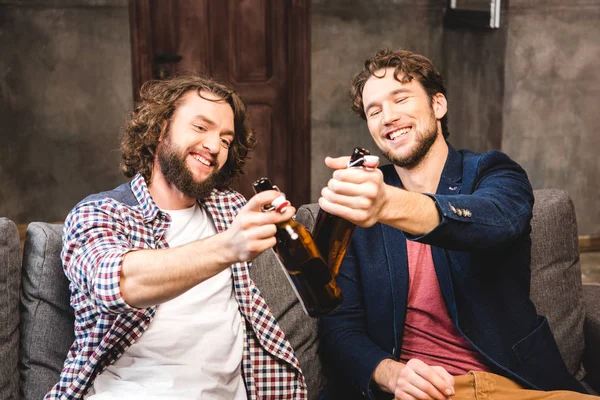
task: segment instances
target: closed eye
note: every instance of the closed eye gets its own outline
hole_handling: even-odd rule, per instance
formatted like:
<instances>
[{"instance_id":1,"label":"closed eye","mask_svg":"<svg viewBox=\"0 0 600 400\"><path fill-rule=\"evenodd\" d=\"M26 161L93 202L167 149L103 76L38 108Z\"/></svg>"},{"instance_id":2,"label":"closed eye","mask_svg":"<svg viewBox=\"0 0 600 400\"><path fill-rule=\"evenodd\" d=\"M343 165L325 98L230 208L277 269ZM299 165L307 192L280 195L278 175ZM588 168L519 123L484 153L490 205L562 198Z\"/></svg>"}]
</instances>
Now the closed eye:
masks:
<instances>
[{"instance_id":1,"label":"closed eye","mask_svg":"<svg viewBox=\"0 0 600 400\"><path fill-rule=\"evenodd\" d=\"M229 139L223 138L222 137L221 142L223 147L225 148L229 148L231 144L231 141Z\"/></svg>"},{"instance_id":2,"label":"closed eye","mask_svg":"<svg viewBox=\"0 0 600 400\"><path fill-rule=\"evenodd\" d=\"M402 97L397 99L396 99L395 103L402 103L406 101L407 99L407 97Z\"/></svg>"}]
</instances>

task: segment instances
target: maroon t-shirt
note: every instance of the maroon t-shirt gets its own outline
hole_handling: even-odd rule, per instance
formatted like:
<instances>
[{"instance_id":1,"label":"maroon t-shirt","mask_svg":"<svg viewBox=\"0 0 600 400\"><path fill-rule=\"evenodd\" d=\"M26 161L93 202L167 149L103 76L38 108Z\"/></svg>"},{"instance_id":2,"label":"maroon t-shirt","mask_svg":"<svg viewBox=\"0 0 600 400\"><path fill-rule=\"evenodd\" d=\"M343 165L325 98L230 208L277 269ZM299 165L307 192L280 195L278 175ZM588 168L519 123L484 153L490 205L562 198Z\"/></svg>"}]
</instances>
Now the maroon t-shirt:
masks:
<instances>
[{"instance_id":1,"label":"maroon t-shirt","mask_svg":"<svg viewBox=\"0 0 600 400\"><path fill-rule=\"evenodd\" d=\"M435 271L430 246L412 241L407 241L407 245L409 276L409 287L407 309L401 352L400 361L405 363L413 358L417 358L431 366L442 366L452 375L463 375L470 371L489 371L482 357L458 331L450 317L440 289L438 280Z\"/></svg>"}]
</instances>

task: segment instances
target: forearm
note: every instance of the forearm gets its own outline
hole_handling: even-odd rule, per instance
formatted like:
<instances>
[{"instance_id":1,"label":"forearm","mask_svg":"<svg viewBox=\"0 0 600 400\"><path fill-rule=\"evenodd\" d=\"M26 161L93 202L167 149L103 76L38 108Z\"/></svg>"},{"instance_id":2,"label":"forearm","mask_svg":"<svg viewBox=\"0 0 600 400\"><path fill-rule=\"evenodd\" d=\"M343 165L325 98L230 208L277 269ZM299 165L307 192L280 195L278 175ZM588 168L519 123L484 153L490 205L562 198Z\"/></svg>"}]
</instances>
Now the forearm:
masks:
<instances>
[{"instance_id":1,"label":"forearm","mask_svg":"<svg viewBox=\"0 0 600 400\"><path fill-rule=\"evenodd\" d=\"M193 242L183 246L173 248L152 250L140 250L127 253L124 258L120 278L120 286L121 296L129 305L140 308L148 307L168 301L182 294L193 287L223 271L236 261L232 254L228 252L222 233L202 240Z\"/></svg>"},{"instance_id":2,"label":"forearm","mask_svg":"<svg viewBox=\"0 0 600 400\"><path fill-rule=\"evenodd\" d=\"M434 200L424 194L412 192L391 186L386 186L385 200L383 203L379 212L378 222L394 227L415 236L423 235L429 232L439 225L440 221L440 216Z\"/></svg>"}]
</instances>

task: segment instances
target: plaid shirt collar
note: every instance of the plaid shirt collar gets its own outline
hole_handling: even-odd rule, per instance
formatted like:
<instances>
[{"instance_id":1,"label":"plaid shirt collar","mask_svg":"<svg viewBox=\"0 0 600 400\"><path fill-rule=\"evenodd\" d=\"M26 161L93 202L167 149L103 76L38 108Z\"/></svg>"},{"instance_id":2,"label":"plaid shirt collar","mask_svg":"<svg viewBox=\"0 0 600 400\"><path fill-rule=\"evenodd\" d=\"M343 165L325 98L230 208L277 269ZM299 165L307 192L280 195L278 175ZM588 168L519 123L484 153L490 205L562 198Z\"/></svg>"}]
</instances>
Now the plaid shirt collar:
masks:
<instances>
[{"instance_id":1,"label":"plaid shirt collar","mask_svg":"<svg viewBox=\"0 0 600 400\"><path fill-rule=\"evenodd\" d=\"M231 200L232 195L242 196L230 189L221 190L214 188L206 198L197 200L211 215L219 233L227 229L233 220L239 207L245 205L245 200L242 204L233 202ZM145 223L152 223L157 217L166 223L158 228L166 230L170 225L170 216L166 213L162 212L155 202L151 195L147 184L143 176L137 173L131 182L131 189L142 211Z\"/></svg>"}]
</instances>

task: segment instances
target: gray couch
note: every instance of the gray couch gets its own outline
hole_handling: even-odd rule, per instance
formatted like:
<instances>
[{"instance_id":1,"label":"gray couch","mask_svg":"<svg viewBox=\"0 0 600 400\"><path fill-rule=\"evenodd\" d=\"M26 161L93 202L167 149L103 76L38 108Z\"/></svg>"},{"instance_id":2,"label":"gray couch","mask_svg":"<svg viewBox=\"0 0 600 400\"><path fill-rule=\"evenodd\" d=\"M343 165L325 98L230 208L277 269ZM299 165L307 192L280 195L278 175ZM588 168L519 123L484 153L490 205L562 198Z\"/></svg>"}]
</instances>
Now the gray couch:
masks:
<instances>
[{"instance_id":1,"label":"gray couch","mask_svg":"<svg viewBox=\"0 0 600 400\"><path fill-rule=\"evenodd\" d=\"M62 226L43 223L31 223L28 228L22 264L20 257L18 232L14 224L5 218L0 218L0 399L40 399L58 379L64 358L73 340L73 315L69 303L68 282L63 274L59 257ZM582 285L578 249L577 231L573 205L566 192L557 190L536 190L532 239L532 297L540 313L547 316L568 368L573 374L598 390L600 386L600 285ZM256 261L251 273L295 350L307 378L311 399L316 395L324 380L317 352L318 345L316 321L304 315L282 271L275 261L275 255L270 251L261 255ZM318 206L312 205L299 208L297 219L312 229Z\"/></svg>"}]
</instances>

